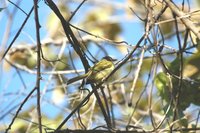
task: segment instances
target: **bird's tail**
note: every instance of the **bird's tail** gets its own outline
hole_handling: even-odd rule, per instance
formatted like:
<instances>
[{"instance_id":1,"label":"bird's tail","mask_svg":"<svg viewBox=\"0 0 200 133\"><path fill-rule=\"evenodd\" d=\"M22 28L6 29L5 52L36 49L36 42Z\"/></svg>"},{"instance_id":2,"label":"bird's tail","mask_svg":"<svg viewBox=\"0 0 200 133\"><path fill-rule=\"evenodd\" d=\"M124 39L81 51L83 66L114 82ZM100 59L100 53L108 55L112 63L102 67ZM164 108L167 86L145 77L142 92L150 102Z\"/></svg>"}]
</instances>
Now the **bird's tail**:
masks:
<instances>
[{"instance_id":1,"label":"bird's tail","mask_svg":"<svg viewBox=\"0 0 200 133\"><path fill-rule=\"evenodd\" d=\"M67 82L67 86L68 85L79 80L86 78L88 75L88 73L81 75L68 80Z\"/></svg>"}]
</instances>

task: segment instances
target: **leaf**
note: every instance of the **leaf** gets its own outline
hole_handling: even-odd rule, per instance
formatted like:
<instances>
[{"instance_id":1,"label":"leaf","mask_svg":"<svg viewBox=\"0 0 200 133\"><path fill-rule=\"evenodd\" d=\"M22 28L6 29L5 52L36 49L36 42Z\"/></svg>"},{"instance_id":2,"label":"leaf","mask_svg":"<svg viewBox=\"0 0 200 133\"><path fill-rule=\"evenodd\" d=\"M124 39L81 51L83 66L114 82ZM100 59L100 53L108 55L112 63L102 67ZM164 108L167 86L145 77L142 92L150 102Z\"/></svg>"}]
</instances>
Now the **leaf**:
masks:
<instances>
[{"instance_id":1,"label":"leaf","mask_svg":"<svg viewBox=\"0 0 200 133\"><path fill-rule=\"evenodd\" d=\"M101 8L94 9L93 11L88 13L85 18L85 19L82 24L83 29L87 29L87 31L99 36L105 37L109 39L113 40L117 39L117 35L121 32L121 28L118 23L112 22L110 21L110 17L112 17L113 13L113 8L109 6L106 5L105 7Z\"/></svg>"},{"instance_id":2,"label":"leaf","mask_svg":"<svg viewBox=\"0 0 200 133\"><path fill-rule=\"evenodd\" d=\"M166 35L172 33L174 28L174 24L171 22L167 22L169 23L164 23L160 25L161 30L164 35ZM161 21L162 21L162 20L161 19Z\"/></svg>"},{"instance_id":3,"label":"leaf","mask_svg":"<svg viewBox=\"0 0 200 133\"><path fill-rule=\"evenodd\" d=\"M59 88L54 88L52 95L52 101L57 105L61 105L64 101L65 95L62 89L63 88L57 87Z\"/></svg>"},{"instance_id":4,"label":"leaf","mask_svg":"<svg viewBox=\"0 0 200 133\"><path fill-rule=\"evenodd\" d=\"M69 69L69 64L68 66L67 61L68 59L66 55L63 55L63 56L60 61L56 62L57 63L56 70L64 70Z\"/></svg>"},{"instance_id":5,"label":"leaf","mask_svg":"<svg viewBox=\"0 0 200 133\"><path fill-rule=\"evenodd\" d=\"M54 38L58 38L63 36L64 32L60 21L56 15L52 12L51 12L47 19L47 29L50 35L50 37ZM60 3L59 2L58 7L61 12L61 13L66 20L67 20L67 17L68 19L70 13L69 12L67 5L65 5Z\"/></svg>"},{"instance_id":6,"label":"leaf","mask_svg":"<svg viewBox=\"0 0 200 133\"><path fill-rule=\"evenodd\" d=\"M191 102L192 103L196 105L200 105L200 98L199 100L200 94L200 84L198 80L196 82L192 82L187 80L183 80L182 83L181 88L180 88L178 79L173 78L171 79L172 83L172 90L170 90L169 84L170 86L170 81L166 74L162 72L158 74L157 75L155 78L155 84L158 91L158 93L164 101L165 100L169 105L169 102L171 98L172 94L171 96L172 93L174 97L175 95L176 97L177 93L180 93L179 98L179 102L178 107L181 113L183 111L190 106ZM180 91L177 90L181 89L180 90Z\"/></svg>"},{"instance_id":7,"label":"leaf","mask_svg":"<svg viewBox=\"0 0 200 133\"><path fill-rule=\"evenodd\" d=\"M158 95L160 95L164 101L165 100L167 102L169 102L170 96L170 89L169 84L170 86L170 81L166 74L164 72L160 72L162 73L157 74L155 78L155 84L158 90Z\"/></svg>"},{"instance_id":8,"label":"leaf","mask_svg":"<svg viewBox=\"0 0 200 133\"><path fill-rule=\"evenodd\" d=\"M180 57L179 59L178 57L174 59L168 66L169 71L178 76L179 75L180 67Z\"/></svg>"},{"instance_id":9,"label":"leaf","mask_svg":"<svg viewBox=\"0 0 200 133\"><path fill-rule=\"evenodd\" d=\"M186 65L184 69L184 74L183 72L184 77L195 79L199 79L200 77L200 68L199 70L200 62L200 54L199 49L197 52L188 58L186 60Z\"/></svg>"}]
</instances>

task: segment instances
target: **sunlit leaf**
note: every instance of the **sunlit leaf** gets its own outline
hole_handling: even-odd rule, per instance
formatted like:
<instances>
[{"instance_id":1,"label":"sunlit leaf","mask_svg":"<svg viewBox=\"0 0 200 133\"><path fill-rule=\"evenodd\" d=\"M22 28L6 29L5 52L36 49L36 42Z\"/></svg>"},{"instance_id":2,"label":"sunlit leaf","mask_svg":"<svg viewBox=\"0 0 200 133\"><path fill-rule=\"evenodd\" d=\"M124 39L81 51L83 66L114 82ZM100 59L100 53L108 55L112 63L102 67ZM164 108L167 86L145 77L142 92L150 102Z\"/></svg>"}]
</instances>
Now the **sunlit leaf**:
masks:
<instances>
[{"instance_id":1,"label":"sunlit leaf","mask_svg":"<svg viewBox=\"0 0 200 133\"><path fill-rule=\"evenodd\" d=\"M52 101L57 105L61 104L64 100L65 96L63 90L63 88L62 88L58 87L60 88L56 88L53 90L52 97Z\"/></svg>"},{"instance_id":2,"label":"sunlit leaf","mask_svg":"<svg viewBox=\"0 0 200 133\"><path fill-rule=\"evenodd\" d=\"M49 33L49 35L53 38L57 38L65 36L65 34L62 27L61 23L57 16L56 16L54 12L51 12L47 19L47 29ZM64 3L59 3L58 6L59 9L64 18L66 19L68 18L70 13L69 12L67 5L63 4Z\"/></svg>"}]
</instances>

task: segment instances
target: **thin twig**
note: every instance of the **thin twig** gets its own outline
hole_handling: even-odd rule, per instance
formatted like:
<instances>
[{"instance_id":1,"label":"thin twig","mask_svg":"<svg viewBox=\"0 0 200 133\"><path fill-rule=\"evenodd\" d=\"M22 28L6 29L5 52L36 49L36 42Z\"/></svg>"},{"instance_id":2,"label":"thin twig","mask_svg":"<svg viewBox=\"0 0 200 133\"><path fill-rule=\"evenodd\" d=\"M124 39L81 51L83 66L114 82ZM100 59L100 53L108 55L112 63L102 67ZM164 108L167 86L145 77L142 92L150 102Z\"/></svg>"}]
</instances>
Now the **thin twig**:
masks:
<instances>
[{"instance_id":1,"label":"thin twig","mask_svg":"<svg viewBox=\"0 0 200 133\"><path fill-rule=\"evenodd\" d=\"M89 68L90 67L88 62L82 49L81 50L81 45L80 43L75 36L70 26L69 22L64 19L66 18L64 18L54 2L51 0L46 0L46 2L48 5L54 12L60 20L66 36L74 49L79 56L81 60L86 71L87 72Z\"/></svg>"},{"instance_id":2,"label":"thin twig","mask_svg":"<svg viewBox=\"0 0 200 133\"><path fill-rule=\"evenodd\" d=\"M115 121L115 117L113 105L112 98L111 91L109 87L109 85L105 86L107 87L109 98L111 111L112 119L112 125L114 129L116 126Z\"/></svg>"},{"instance_id":3,"label":"thin twig","mask_svg":"<svg viewBox=\"0 0 200 133\"><path fill-rule=\"evenodd\" d=\"M178 24L175 14L173 14L174 20L175 18L175 23L176 35L178 43L179 49L179 51L181 51L178 58L180 58L179 70L179 74L180 78L178 81L178 87L177 94L176 92L174 98L175 103L173 104L175 104L173 115L173 120L174 122L177 118L177 114L179 118L179 116L178 112L180 112L179 108L178 108L180 100L182 86L183 80L183 54L182 49L180 36L178 30L179 32ZM171 132L173 128L173 124L172 127L170 127ZM187 38L185 41L186 41L185 43L187 42ZM173 91L172 93L174 93Z\"/></svg>"},{"instance_id":4,"label":"thin twig","mask_svg":"<svg viewBox=\"0 0 200 133\"><path fill-rule=\"evenodd\" d=\"M110 113L109 104L107 99L106 96L104 89L104 87L100 87L101 92L104 100L107 113L108 120L111 125L112 125L112 123Z\"/></svg>"},{"instance_id":5,"label":"thin twig","mask_svg":"<svg viewBox=\"0 0 200 133\"><path fill-rule=\"evenodd\" d=\"M20 105L20 106L17 110L14 117L13 117L11 122L5 132L5 133L9 133L8 132L11 128L11 127L13 124L18 115L21 110L23 106L27 101L32 94L36 89L36 87L31 90L31 91L26 97Z\"/></svg>"},{"instance_id":6,"label":"thin twig","mask_svg":"<svg viewBox=\"0 0 200 133\"><path fill-rule=\"evenodd\" d=\"M24 11L24 10L20 8L18 4L16 4L13 2L9 0L7 0L21 11L27 16L29 15Z\"/></svg>"},{"instance_id":7,"label":"thin twig","mask_svg":"<svg viewBox=\"0 0 200 133\"><path fill-rule=\"evenodd\" d=\"M135 73L133 82L130 90L129 100L128 103L129 101L128 106L131 107L132 106L132 102L135 90L136 85L139 75L142 65L145 51L145 48L142 48L142 50L139 62L137 68L136 72Z\"/></svg>"},{"instance_id":8,"label":"thin twig","mask_svg":"<svg viewBox=\"0 0 200 133\"><path fill-rule=\"evenodd\" d=\"M34 7L35 21L36 31L37 47L37 70L36 83L35 87L37 90L37 106L38 120L39 128L39 132L42 133L42 123L41 116L42 118L41 114L40 99L40 88L41 72L41 54L40 56L41 49L40 34L40 30L39 32L40 27L38 13L38 0L34 0Z\"/></svg>"},{"instance_id":9,"label":"thin twig","mask_svg":"<svg viewBox=\"0 0 200 133\"><path fill-rule=\"evenodd\" d=\"M0 60L0 62L4 59L6 55L14 43L16 39L17 39L21 32L26 23L32 12L34 8L32 7L26 18L22 24L20 28L11 42L6 50L2 56Z\"/></svg>"},{"instance_id":10,"label":"thin twig","mask_svg":"<svg viewBox=\"0 0 200 133\"><path fill-rule=\"evenodd\" d=\"M69 23L71 20L80 8L87 0L83 0L72 14L68 20Z\"/></svg>"},{"instance_id":11,"label":"thin twig","mask_svg":"<svg viewBox=\"0 0 200 133\"><path fill-rule=\"evenodd\" d=\"M188 29L189 29L196 35L199 40L200 38L200 34L197 27L187 18L182 18L181 20L185 25ZM173 3L172 4L171 0L164 0L165 2L174 13L179 17L185 16L185 14L179 10L177 6Z\"/></svg>"}]
</instances>

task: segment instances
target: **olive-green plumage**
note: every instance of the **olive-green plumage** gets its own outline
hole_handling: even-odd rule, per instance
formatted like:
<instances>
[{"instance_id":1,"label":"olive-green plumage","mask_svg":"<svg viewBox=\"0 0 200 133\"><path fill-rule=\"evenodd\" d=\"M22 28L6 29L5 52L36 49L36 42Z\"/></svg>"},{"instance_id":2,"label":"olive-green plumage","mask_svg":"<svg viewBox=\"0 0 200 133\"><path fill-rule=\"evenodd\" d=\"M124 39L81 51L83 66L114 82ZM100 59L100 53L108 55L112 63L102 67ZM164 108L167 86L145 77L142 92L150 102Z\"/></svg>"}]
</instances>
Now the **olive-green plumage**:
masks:
<instances>
[{"instance_id":1,"label":"olive-green plumage","mask_svg":"<svg viewBox=\"0 0 200 133\"><path fill-rule=\"evenodd\" d=\"M105 57L94 65L95 66L91 67L87 73L76 77L68 80L67 84L70 84L77 81L85 78L87 82L85 83L98 83L102 81L104 79L114 70L115 66L113 62L114 61L116 60L114 59L113 59L109 56L107 56Z\"/></svg>"}]
</instances>

